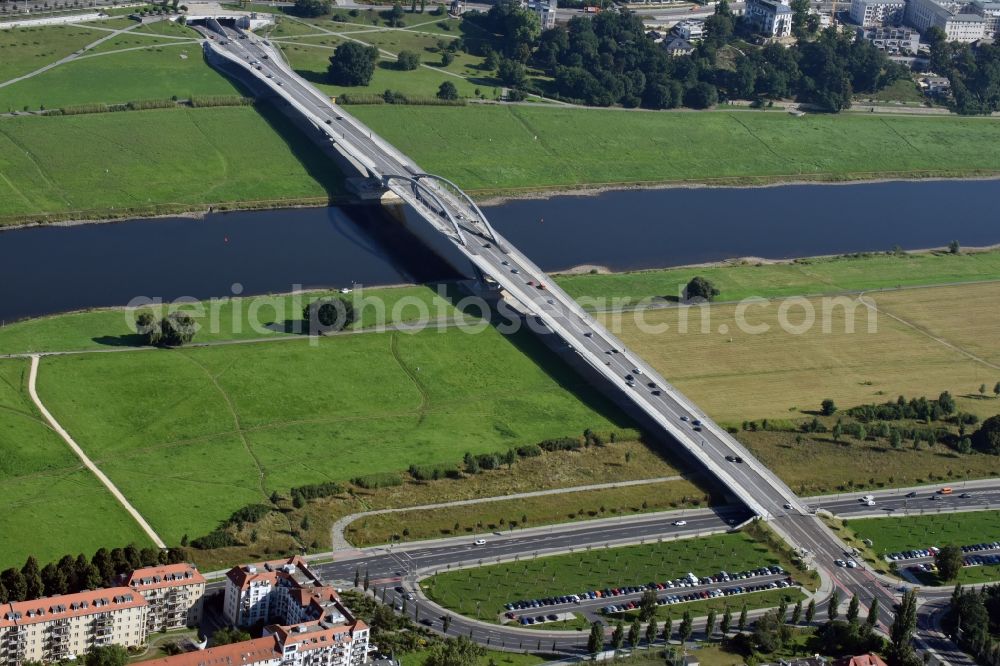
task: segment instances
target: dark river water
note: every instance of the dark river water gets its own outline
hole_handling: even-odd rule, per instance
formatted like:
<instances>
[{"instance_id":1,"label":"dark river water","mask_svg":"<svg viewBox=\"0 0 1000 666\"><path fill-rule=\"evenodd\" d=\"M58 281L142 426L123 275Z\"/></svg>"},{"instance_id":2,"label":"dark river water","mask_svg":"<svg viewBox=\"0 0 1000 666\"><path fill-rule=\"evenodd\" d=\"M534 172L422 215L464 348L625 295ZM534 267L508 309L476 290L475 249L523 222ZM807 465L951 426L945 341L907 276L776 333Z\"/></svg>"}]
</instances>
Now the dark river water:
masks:
<instances>
[{"instance_id":1,"label":"dark river water","mask_svg":"<svg viewBox=\"0 0 1000 666\"><path fill-rule=\"evenodd\" d=\"M7 322L25 317L96 306L125 304L137 297L175 298L225 296L238 290L245 294L284 292L300 287L339 287L357 283L372 285L454 278L468 269L459 261L443 262L423 241L447 247L414 218L403 224L374 206L213 214L203 219L175 218L68 227L43 227L0 232L0 320ZM484 209L496 227L545 270L557 270L583 264L597 264L620 270L661 267L745 256L780 258L859 251L937 247L957 238L965 247L1000 243L1000 181L940 181L837 185L802 185L752 189L682 189L610 192L599 195L516 201Z\"/></svg>"}]
</instances>

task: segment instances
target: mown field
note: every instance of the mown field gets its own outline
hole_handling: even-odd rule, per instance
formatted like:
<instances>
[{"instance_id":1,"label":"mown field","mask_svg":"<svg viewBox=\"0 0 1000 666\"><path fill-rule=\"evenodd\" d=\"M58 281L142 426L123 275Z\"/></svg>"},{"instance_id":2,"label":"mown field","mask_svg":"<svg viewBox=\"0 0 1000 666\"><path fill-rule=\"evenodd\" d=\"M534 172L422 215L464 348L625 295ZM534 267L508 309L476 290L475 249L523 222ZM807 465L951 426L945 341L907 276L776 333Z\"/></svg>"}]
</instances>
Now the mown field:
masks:
<instances>
[{"instance_id":1,"label":"mown field","mask_svg":"<svg viewBox=\"0 0 1000 666\"><path fill-rule=\"evenodd\" d=\"M34 555L43 563L69 553L75 555L82 551L89 557L97 548L123 546L133 542L141 546L151 545L147 537L96 478L82 466L64 443L44 422L32 403L27 391L28 361L2 360L0 364L0 569L10 566L21 566L28 555Z\"/></svg>"},{"instance_id":2,"label":"mown field","mask_svg":"<svg viewBox=\"0 0 1000 666\"><path fill-rule=\"evenodd\" d=\"M816 320L806 333L796 334L793 328L782 329L781 304L755 305L739 317L739 305L715 304L705 310L709 322L705 330L700 312L688 313L686 333L683 327L684 310L673 307L645 312L638 322L627 313L621 317L620 336L634 351L660 369L676 385L717 420L737 424L746 419L775 418L800 418L819 408L820 401L829 397L842 407L894 399L899 395L935 397L946 389L958 398L960 409L985 417L1000 412L1000 400L979 397L977 390L983 382L991 388L1000 377L1000 371L957 351L969 340L977 340L977 351L996 350L995 337L988 333L1000 324L1000 311L995 306L1000 298L1000 284L991 283L949 287L931 287L868 295L880 309L876 314L859 305L854 312L853 333L848 308L832 306L825 317L822 300L809 298ZM805 305L791 307L784 318L793 327L805 322ZM943 342L925 334L925 327L934 325ZM768 326L768 331L754 334L757 326ZM900 311L903 322L888 315ZM962 302L961 310L945 306ZM824 332L823 319L828 323L829 332Z\"/></svg>"},{"instance_id":3,"label":"mown field","mask_svg":"<svg viewBox=\"0 0 1000 666\"><path fill-rule=\"evenodd\" d=\"M571 554L535 558L530 557L518 562L491 565L438 573L420 583L429 598L446 607L468 616L480 616L483 620L496 621L509 601L572 594L586 590L633 585L676 578L692 572L698 575L711 575L721 570L738 571L778 563L778 558L768 548L742 533L731 533L695 539L685 539L618 548L595 548Z\"/></svg>"},{"instance_id":4,"label":"mown field","mask_svg":"<svg viewBox=\"0 0 1000 666\"><path fill-rule=\"evenodd\" d=\"M870 256L802 259L789 263L740 263L722 266L677 268L609 274L562 275L558 277L559 284L576 299L593 299L611 306L614 299L629 299L630 303L676 300L692 277L701 276L711 281L720 291L717 301L736 301L751 297L775 298L785 296L843 292L990 280L1000 280L1000 251L986 251L958 254L938 253L886 254ZM889 295L880 295L879 299L888 299ZM943 312L950 313L950 308L944 308Z\"/></svg>"},{"instance_id":5,"label":"mown field","mask_svg":"<svg viewBox=\"0 0 1000 666\"><path fill-rule=\"evenodd\" d=\"M82 27L65 25L13 28L0 31L0 82L4 82L33 71L69 55L108 34L103 31ZM5 88L0 88L0 100L4 95ZM104 26L103 22L94 24Z\"/></svg>"},{"instance_id":6,"label":"mown field","mask_svg":"<svg viewBox=\"0 0 1000 666\"><path fill-rule=\"evenodd\" d=\"M478 106L465 108L372 106L355 108L351 111L431 172L442 174L469 190L483 192L652 182L766 182L808 178L834 180L900 175L992 173L1000 169L1000 156L983 148L1000 135L1000 125L980 119L906 117L889 118L842 114L793 117L783 113L722 111L690 113L625 112L614 110Z\"/></svg>"},{"instance_id":7,"label":"mown field","mask_svg":"<svg viewBox=\"0 0 1000 666\"><path fill-rule=\"evenodd\" d=\"M233 204L247 201L306 200L321 204L342 193L341 176L329 168L327 158L277 114L266 110L263 116L253 108L175 109L57 117L3 119L0 123L0 225L43 214L80 218L106 214L122 216L210 204Z\"/></svg>"},{"instance_id":8,"label":"mown field","mask_svg":"<svg viewBox=\"0 0 1000 666\"><path fill-rule=\"evenodd\" d=\"M545 358L530 338L505 339L491 329L476 336L454 329L444 332L373 334L323 339L315 348L306 343L263 343L250 348L240 345L170 351L53 357L43 360L38 389L52 412L168 541L203 534L241 505L266 500L273 489L285 493L293 486L408 468L409 464L458 463L465 452L502 451L513 445L580 433L588 427L603 431L616 427L618 415L564 368Z\"/></svg>"}]
</instances>

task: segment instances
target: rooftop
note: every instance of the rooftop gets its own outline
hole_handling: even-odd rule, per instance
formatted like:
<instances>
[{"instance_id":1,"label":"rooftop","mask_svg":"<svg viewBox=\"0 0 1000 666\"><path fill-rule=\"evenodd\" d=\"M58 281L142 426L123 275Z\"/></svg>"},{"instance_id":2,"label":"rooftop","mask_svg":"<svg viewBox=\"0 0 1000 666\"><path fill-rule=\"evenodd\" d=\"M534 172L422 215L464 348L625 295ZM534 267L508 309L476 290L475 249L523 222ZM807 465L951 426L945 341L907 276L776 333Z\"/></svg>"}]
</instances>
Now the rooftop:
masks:
<instances>
[{"instance_id":1,"label":"rooftop","mask_svg":"<svg viewBox=\"0 0 1000 666\"><path fill-rule=\"evenodd\" d=\"M138 591L149 590L180 585L202 584L206 581L194 565L187 563L176 564L148 567L135 570L126 581L126 585Z\"/></svg>"},{"instance_id":2,"label":"rooftop","mask_svg":"<svg viewBox=\"0 0 1000 666\"><path fill-rule=\"evenodd\" d=\"M26 625L94 614L148 605L144 597L127 586L84 591L74 594L62 595L0 605L0 628Z\"/></svg>"}]
</instances>

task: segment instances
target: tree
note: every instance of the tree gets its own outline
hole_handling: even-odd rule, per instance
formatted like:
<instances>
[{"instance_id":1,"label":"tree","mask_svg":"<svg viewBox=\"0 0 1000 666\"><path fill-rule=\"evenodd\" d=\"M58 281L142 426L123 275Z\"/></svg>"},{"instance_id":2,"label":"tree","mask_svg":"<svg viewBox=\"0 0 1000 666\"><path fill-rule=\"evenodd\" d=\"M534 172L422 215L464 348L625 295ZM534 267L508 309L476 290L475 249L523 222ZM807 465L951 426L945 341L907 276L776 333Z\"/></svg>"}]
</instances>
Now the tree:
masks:
<instances>
[{"instance_id":1,"label":"tree","mask_svg":"<svg viewBox=\"0 0 1000 666\"><path fill-rule=\"evenodd\" d=\"M27 586L23 574L18 570L14 568L9 568L0 573L0 582L6 590L9 601L14 602L27 600Z\"/></svg>"},{"instance_id":2,"label":"tree","mask_svg":"<svg viewBox=\"0 0 1000 666\"><path fill-rule=\"evenodd\" d=\"M685 611L679 629L679 638L682 644L686 643L690 638L693 632L693 620L690 611Z\"/></svg>"},{"instance_id":3,"label":"tree","mask_svg":"<svg viewBox=\"0 0 1000 666\"><path fill-rule=\"evenodd\" d=\"M1000 453L1000 414L989 418L983 421L980 427L971 437L973 447L983 452L996 455Z\"/></svg>"},{"instance_id":4,"label":"tree","mask_svg":"<svg viewBox=\"0 0 1000 666\"><path fill-rule=\"evenodd\" d=\"M407 50L398 52L396 64L397 69L405 71L409 71L417 69L420 64L420 58L418 53Z\"/></svg>"},{"instance_id":5,"label":"tree","mask_svg":"<svg viewBox=\"0 0 1000 666\"><path fill-rule=\"evenodd\" d=\"M956 579L963 566L964 562L963 552L959 546L953 544L949 544L940 549L935 555L934 560L938 570L938 575L941 580L946 581L951 581Z\"/></svg>"},{"instance_id":6,"label":"tree","mask_svg":"<svg viewBox=\"0 0 1000 666\"><path fill-rule=\"evenodd\" d=\"M732 623L732 615L730 607L726 604L720 623L720 631L724 637L729 633Z\"/></svg>"},{"instance_id":7,"label":"tree","mask_svg":"<svg viewBox=\"0 0 1000 666\"><path fill-rule=\"evenodd\" d=\"M437 94L437 98L445 100L456 100L459 98L458 91L453 82L449 81L445 81L440 84Z\"/></svg>"},{"instance_id":8,"label":"tree","mask_svg":"<svg viewBox=\"0 0 1000 666\"><path fill-rule=\"evenodd\" d=\"M303 309L303 317L307 323L309 334L316 334L342 330L352 324L355 320L355 311L352 303L345 299L333 298L335 299L323 299L312 302ZM338 52L342 47L353 43L348 42L338 47Z\"/></svg>"},{"instance_id":9,"label":"tree","mask_svg":"<svg viewBox=\"0 0 1000 666\"><path fill-rule=\"evenodd\" d=\"M450 65L454 61L455 57L451 51L443 51L441 54L441 66L446 67Z\"/></svg>"},{"instance_id":10,"label":"tree","mask_svg":"<svg viewBox=\"0 0 1000 666\"><path fill-rule=\"evenodd\" d=\"M45 589L40 574L38 563L34 556L29 556L21 570L21 573L24 579L26 599L33 599L45 596Z\"/></svg>"},{"instance_id":11,"label":"tree","mask_svg":"<svg viewBox=\"0 0 1000 666\"><path fill-rule=\"evenodd\" d=\"M710 639L715 630L716 616L716 611L713 607L709 612L706 619L705 630L706 638Z\"/></svg>"},{"instance_id":12,"label":"tree","mask_svg":"<svg viewBox=\"0 0 1000 666\"><path fill-rule=\"evenodd\" d=\"M828 398L822 401L821 406L821 413L826 416L830 416L834 414L838 409L835 403L832 399Z\"/></svg>"},{"instance_id":13,"label":"tree","mask_svg":"<svg viewBox=\"0 0 1000 666\"><path fill-rule=\"evenodd\" d=\"M487 650L464 636L449 638L433 646L424 661L422 666L474 666L487 654Z\"/></svg>"},{"instance_id":14,"label":"tree","mask_svg":"<svg viewBox=\"0 0 1000 666\"><path fill-rule=\"evenodd\" d=\"M916 593L912 589L905 591L890 629L890 648L889 652L890 662L895 666L903 666L914 662L914 652L911 642L913 633L916 627L916 614L917 604Z\"/></svg>"},{"instance_id":15,"label":"tree","mask_svg":"<svg viewBox=\"0 0 1000 666\"><path fill-rule=\"evenodd\" d=\"M154 314L150 312L139 312L135 319L135 328L137 333L144 338L144 342L149 345L156 345L159 343L161 334L158 320Z\"/></svg>"},{"instance_id":16,"label":"tree","mask_svg":"<svg viewBox=\"0 0 1000 666\"><path fill-rule=\"evenodd\" d=\"M744 603L741 609L738 621L737 627L740 632L744 631L747 625L747 620L748 608L746 603Z\"/></svg>"},{"instance_id":17,"label":"tree","mask_svg":"<svg viewBox=\"0 0 1000 666\"><path fill-rule=\"evenodd\" d=\"M984 396L985 396L986 391L987 389L986 384L981 384L979 388L979 393Z\"/></svg>"},{"instance_id":18,"label":"tree","mask_svg":"<svg viewBox=\"0 0 1000 666\"><path fill-rule=\"evenodd\" d=\"M961 248L960 244L958 240L951 240L948 245L948 249L951 254L958 254Z\"/></svg>"},{"instance_id":19,"label":"tree","mask_svg":"<svg viewBox=\"0 0 1000 666\"><path fill-rule=\"evenodd\" d=\"M331 13L332 9L332 2L329 0L295 0L294 5L289 12L298 16L307 17L317 17Z\"/></svg>"},{"instance_id":20,"label":"tree","mask_svg":"<svg viewBox=\"0 0 1000 666\"><path fill-rule=\"evenodd\" d=\"M697 109L706 109L718 104L718 91L715 85L702 81L689 88L684 95L684 105L690 108Z\"/></svg>"},{"instance_id":21,"label":"tree","mask_svg":"<svg viewBox=\"0 0 1000 666\"><path fill-rule=\"evenodd\" d=\"M72 593L80 591L77 579L75 560L71 555L64 555L58 562L56 566L60 574L66 582L66 591L63 593Z\"/></svg>"},{"instance_id":22,"label":"tree","mask_svg":"<svg viewBox=\"0 0 1000 666\"><path fill-rule=\"evenodd\" d=\"M643 593L639 603L639 616L642 621L647 621L655 615L657 607L657 596L655 591L647 589Z\"/></svg>"},{"instance_id":23,"label":"tree","mask_svg":"<svg viewBox=\"0 0 1000 666\"><path fill-rule=\"evenodd\" d=\"M898 449L902 444L902 437L901 433L897 430L893 429L890 433L889 439L891 445L893 449Z\"/></svg>"},{"instance_id":24,"label":"tree","mask_svg":"<svg viewBox=\"0 0 1000 666\"><path fill-rule=\"evenodd\" d=\"M830 595L828 606L828 620L831 622L835 621L839 615L839 610L840 600L839 591L835 588Z\"/></svg>"},{"instance_id":25,"label":"tree","mask_svg":"<svg viewBox=\"0 0 1000 666\"><path fill-rule=\"evenodd\" d=\"M815 616L816 608L815 598L812 598L807 606L804 619L806 624L810 624L813 620Z\"/></svg>"},{"instance_id":26,"label":"tree","mask_svg":"<svg viewBox=\"0 0 1000 666\"><path fill-rule=\"evenodd\" d=\"M78 590L95 589L101 585L101 576L100 572L96 566L82 554L79 554L74 564L76 586Z\"/></svg>"},{"instance_id":27,"label":"tree","mask_svg":"<svg viewBox=\"0 0 1000 666\"><path fill-rule=\"evenodd\" d=\"M795 625L799 624L800 620L801 620L803 608L801 598L793 609L791 620L791 624Z\"/></svg>"},{"instance_id":28,"label":"tree","mask_svg":"<svg viewBox=\"0 0 1000 666\"><path fill-rule=\"evenodd\" d=\"M625 634L624 624L619 620L616 624L611 637L612 647L616 652L620 650L624 642Z\"/></svg>"},{"instance_id":29,"label":"tree","mask_svg":"<svg viewBox=\"0 0 1000 666\"><path fill-rule=\"evenodd\" d=\"M369 84L374 73L375 65L379 55L378 49L373 46L367 46L353 42L346 42L339 44L330 60L328 75L333 84L345 86L365 86ZM303 317L308 319L307 314Z\"/></svg>"},{"instance_id":30,"label":"tree","mask_svg":"<svg viewBox=\"0 0 1000 666\"><path fill-rule=\"evenodd\" d=\"M877 597L873 597L873 599L869 609L864 627L864 632L865 636L871 636L877 626L879 610L879 602Z\"/></svg>"},{"instance_id":31,"label":"tree","mask_svg":"<svg viewBox=\"0 0 1000 666\"><path fill-rule=\"evenodd\" d=\"M363 589L367 592L370 586L370 576L369 571L366 567L363 583Z\"/></svg>"},{"instance_id":32,"label":"tree","mask_svg":"<svg viewBox=\"0 0 1000 666\"><path fill-rule=\"evenodd\" d=\"M498 77L504 85L518 88L523 87L527 80L527 71L521 62L508 58L504 58L499 61L497 68L497 73Z\"/></svg>"},{"instance_id":33,"label":"tree","mask_svg":"<svg viewBox=\"0 0 1000 666\"><path fill-rule=\"evenodd\" d=\"M187 312L173 312L160 320L160 339L158 344L170 347L178 347L191 341L195 335L197 327L194 318Z\"/></svg>"},{"instance_id":34,"label":"tree","mask_svg":"<svg viewBox=\"0 0 1000 666\"><path fill-rule=\"evenodd\" d=\"M860 602L857 595L852 595L846 617L849 624L856 624L858 620L860 608Z\"/></svg>"},{"instance_id":35,"label":"tree","mask_svg":"<svg viewBox=\"0 0 1000 666\"><path fill-rule=\"evenodd\" d=\"M651 646L655 642L658 630L658 627L655 618L651 618L646 626L645 637L647 644L647 648Z\"/></svg>"},{"instance_id":36,"label":"tree","mask_svg":"<svg viewBox=\"0 0 1000 666\"><path fill-rule=\"evenodd\" d=\"M226 645L246 641L251 639L250 634L234 627L223 627L215 631L211 637L211 644L214 646Z\"/></svg>"},{"instance_id":37,"label":"tree","mask_svg":"<svg viewBox=\"0 0 1000 666\"><path fill-rule=\"evenodd\" d=\"M780 620L774 610L764 614L755 624L752 638L753 644L757 650L766 653L770 653L775 651L781 647L786 638L788 630Z\"/></svg>"},{"instance_id":38,"label":"tree","mask_svg":"<svg viewBox=\"0 0 1000 666\"><path fill-rule=\"evenodd\" d=\"M672 617L668 616L665 621L662 631L662 636L665 644L668 643L671 639L673 631L673 622Z\"/></svg>"},{"instance_id":39,"label":"tree","mask_svg":"<svg viewBox=\"0 0 1000 666\"><path fill-rule=\"evenodd\" d=\"M835 442L839 442L843 436L844 430L842 423L838 421L834 426L832 430L832 437Z\"/></svg>"},{"instance_id":40,"label":"tree","mask_svg":"<svg viewBox=\"0 0 1000 666\"><path fill-rule=\"evenodd\" d=\"M300 524L300 528L305 531L309 530L310 526L310 523L308 515L304 515Z\"/></svg>"},{"instance_id":41,"label":"tree","mask_svg":"<svg viewBox=\"0 0 1000 666\"><path fill-rule=\"evenodd\" d=\"M635 618L630 626L628 634L628 641L631 647L634 649L638 648L641 632L641 626L639 618Z\"/></svg>"},{"instance_id":42,"label":"tree","mask_svg":"<svg viewBox=\"0 0 1000 666\"><path fill-rule=\"evenodd\" d=\"M129 656L125 647L115 644L93 647L86 653L84 662L86 666L125 666L129 660ZM247 640L249 639L249 635L247 635Z\"/></svg>"},{"instance_id":43,"label":"tree","mask_svg":"<svg viewBox=\"0 0 1000 666\"><path fill-rule=\"evenodd\" d=\"M442 632L447 634L449 628L451 623L451 615L444 615L442 622Z\"/></svg>"},{"instance_id":44,"label":"tree","mask_svg":"<svg viewBox=\"0 0 1000 666\"><path fill-rule=\"evenodd\" d=\"M954 399L948 391L944 391L940 395L937 401L940 408L945 415L950 415L956 412L956 404Z\"/></svg>"},{"instance_id":45,"label":"tree","mask_svg":"<svg viewBox=\"0 0 1000 666\"><path fill-rule=\"evenodd\" d=\"M360 566L357 566L355 570L354 577L354 588L360 587L361 581Z\"/></svg>"},{"instance_id":46,"label":"tree","mask_svg":"<svg viewBox=\"0 0 1000 666\"><path fill-rule=\"evenodd\" d=\"M684 296L685 300L701 299L710 302L713 298L721 293L708 279L698 276L696 276L689 281L684 290Z\"/></svg>"},{"instance_id":47,"label":"tree","mask_svg":"<svg viewBox=\"0 0 1000 666\"><path fill-rule=\"evenodd\" d=\"M599 621L594 621L591 625L590 634L588 638L587 649L589 654L594 655L603 650L604 638L604 634L603 623Z\"/></svg>"},{"instance_id":48,"label":"tree","mask_svg":"<svg viewBox=\"0 0 1000 666\"><path fill-rule=\"evenodd\" d=\"M64 571L55 564L50 563L41 569L40 576L44 591L44 596L50 596L69 593L69 585Z\"/></svg>"}]
</instances>

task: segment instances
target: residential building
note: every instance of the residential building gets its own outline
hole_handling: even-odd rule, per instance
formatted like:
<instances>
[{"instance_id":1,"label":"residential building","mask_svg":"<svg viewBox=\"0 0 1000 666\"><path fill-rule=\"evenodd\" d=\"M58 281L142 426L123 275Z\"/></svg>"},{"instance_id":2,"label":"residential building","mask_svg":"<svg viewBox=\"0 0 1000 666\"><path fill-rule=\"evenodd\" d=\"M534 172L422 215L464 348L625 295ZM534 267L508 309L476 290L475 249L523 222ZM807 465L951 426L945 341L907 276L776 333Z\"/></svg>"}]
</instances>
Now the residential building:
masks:
<instances>
[{"instance_id":1,"label":"residential building","mask_svg":"<svg viewBox=\"0 0 1000 666\"><path fill-rule=\"evenodd\" d=\"M918 81L918 85L922 91L928 94L935 95L947 94L950 90L950 81L947 77L933 76L923 76Z\"/></svg>"},{"instance_id":2,"label":"residential building","mask_svg":"<svg viewBox=\"0 0 1000 666\"><path fill-rule=\"evenodd\" d=\"M886 666L886 663L876 654L870 653L864 655L840 658L835 662L835 666Z\"/></svg>"},{"instance_id":3,"label":"residential building","mask_svg":"<svg viewBox=\"0 0 1000 666\"><path fill-rule=\"evenodd\" d=\"M369 627L363 622L354 618L346 608L342 606L336 592L329 588L319 588L311 590L298 589L297 593L288 595L289 608L297 612L307 609L314 617L301 622L266 626L262 638L215 647L147 662L144 666L361 666L366 663L369 650ZM308 597L307 603L293 603L297 595Z\"/></svg>"},{"instance_id":4,"label":"residential building","mask_svg":"<svg viewBox=\"0 0 1000 666\"><path fill-rule=\"evenodd\" d=\"M791 30L793 13L786 0L746 0L745 7L745 16L749 19L756 30L766 36L777 38L790 36Z\"/></svg>"},{"instance_id":5,"label":"residential building","mask_svg":"<svg viewBox=\"0 0 1000 666\"><path fill-rule=\"evenodd\" d=\"M662 42L662 46L670 56L678 56L689 55L696 49L688 40L676 35L674 35L667 38Z\"/></svg>"},{"instance_id":6,"label":"residential building","mask_svg":"<svg viewBox=\"0 0 1000 666\"><path fill-rule=\"evenodd\" d=\"M690 42L694 42L702 40L705 34L704 21L689 19L680 22L675 25L674 29L677 35Z\"/></svg>"},{"instance_id":7,"label":"residential building","mask_svg":"<svg viewBox=\"0 0 1000 666\"><path fill-rule=\"evenodd\" d=\"M296 556L290 558L235 567L227 573L223 610L225 620L236 626L247 626L279 617L284 624L294 624L302 621L300 609L312 603L313 593L321 593L331 588L325 588L319 578L310 571L304 559Z\"/></svg>"},{"instance_id":8,"label":"residential building","mask_svg":"<svg viewBox=\"0 0 1000 666\"><path fill-rule=\"evenodd\" d=\"M547 30L555 27L556 10L557 6L557 0L538 0L535 10L539 17L540 26L542 30Z\"/></svg>"},{"instance_id":9,"label":"residential building","mask_svg":"<svg viewBox=\"0 0 1000 666\"><path fill-rule=\"evenodd\" d=\"M887 26L898 26L903 22L906 8L906 0L851 0L850 16L852 21L865 28Z\"/></svg>"},{"instance_id":10,"label":"residential building","mask_svg":"<svg viewBox=\"0 0 1000 666\"><path fill-rule=\"evenodd\" d=\"M55 662L68 659L87 652L93 647L114 644L131 647L146 643L148 602L142 595L127 587L114 587L27 601L9 603L0 606L0 663L4 666L19 666L27 661Z\"/></svg>"},{"instance_id":11,"label":"residential building","mask_svg":"<svg viewBox=\"0 0 1000 666\"><path fill-rule=\"evenodd\" d=\"M949 18L945 23L943 29L948 40L969 43L977 41L987 37L986 31L987 21L985 17L971 13L958 13Z\"/></svg>"},{"instance_id":12,"label":"residential building","mask_svg":"<svg viewBox=\"0 0 1000 666\"><path fill-rule=\"evenodd\" d=\"M857 33L859 38L869 41L876 47L892 55L908 55L917 53L919 46L919 34L912 30L906 28L892 27L877 27L873 28L859 28Z\"/></svg>"},{"instance_id":13,"label":"residential building","mask_svg":"<svg viewBox=\"0 0 1000 666\"><path fill-rule=\"evenodd\" d=\"M449 13L453 16L461 16L465 10L465 6L463 0L452 0L450 7Z\"/></svg>"},{"instance_id":14,"label":"residential building","mask_svg":"<svg viewBox=\"0 0 1000 666\"><path fill-rule=\"evenodd\" d=\"M143 596L148 603L147 624L148 631L152 632L199 625L202 613L202 604L205 588L205 579L192 564L185 563L148 567L136 570L125 580L125 585Z\"/></svg>"}]
</instances>

